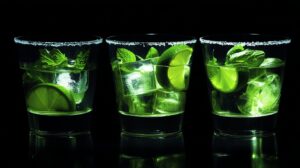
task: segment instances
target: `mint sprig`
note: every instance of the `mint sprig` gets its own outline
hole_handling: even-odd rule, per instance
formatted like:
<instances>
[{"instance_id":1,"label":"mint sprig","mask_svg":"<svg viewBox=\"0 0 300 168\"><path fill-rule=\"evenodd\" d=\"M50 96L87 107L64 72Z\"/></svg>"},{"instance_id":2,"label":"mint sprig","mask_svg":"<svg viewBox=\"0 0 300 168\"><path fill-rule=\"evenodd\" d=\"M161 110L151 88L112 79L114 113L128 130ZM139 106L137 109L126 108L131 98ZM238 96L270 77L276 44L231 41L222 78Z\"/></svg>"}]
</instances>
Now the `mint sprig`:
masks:
<instances>
[{"instance_id":1,"label":"mint sprig","mask_svg":"<svg viewBox=\"0 0 300 168\"><path fill-rule=\"evenodd\" d=\"M40 54L40 64L41 64L43 68L63 67L67 65L67 61L68 61L67 57L61 51L57 49L53 49L50 51L46 49L41 49L39 50ZM37 64L39 64L38 62Z\"/></svg>"},{"instance_id":2,"label":"mint sprig","mask_svg":"<svg viewBox=\"0 0 300 168\"><path fill-rule=\"evenodd\" d=\"M231 57L229 56L235 53L240 52L244 50L245 50L244 47L244 45L242 44L237 44L230 49L228 51L226 55L228 56L226 57Z\"/></svg>"},{"instance_id":3,"label":"mint sprig","mask_svg":"<svg viewBox=\"0 0 300 168\"><path fill-rule=\"evenodd\" d=\"M159 53L157 49L153 47L151 47L148 51L145 58L146 59L154 58L159 56Z\"/></svg>"},{"instance_id":4,"label":"mint sprig","mask_svg":"<svg viewBox=\"0 0 300 168\"><path fill-rule=\"evenodd\" d=\"M45 69L67 68L71 67L78 70L82 70L86 68L88 60L90 54L90 50L84 50L79 52L76 57L75 60L71 60L71 61L67 58L65 54L60 51L60 50L55 48L49 51L48 49L40 49L39 51L40 55L40 59L34 64L35 67Z\"/></svg>"},{"instance_id":5,"label":"mint sprig","mask_svg":"<svg viewBox=\"0 0 300 168\"><path fill-rule=\"evenodd\" d=\"M75 58L75 63L74 67L77 69L81 70L85 69L85 68L87 64L88 59L90 52L90 50L86 50L84 51L80 51L77 55L76 60Z\"/></svg>"},{"instance_id":6,"label":"mint sprig","mask_svg":"<svg viewBox=\"0 0 300 168\"><path fill-rule=\"evenodd\" d=\"M118 48L116 52L116 56L120 63L134 62L136 61L136 57L134 53L127 49L123 48Z\"/></svg>"},{"instance_id":7,"label":"mint sprig","mask_svg":"<svg viewBox=\"0 0 300 168\"><path fill-rule=\"evenodd\" d=\"M216 58L213 56L212 55L212 59L208 61L208 64L211 65L215 65L215 66L219 65Z\"/></svg>"},{"instance_id":8,"label":"mint sprig","mask_svg":"<svg viewBox=\"0 0 300 168\"><path fill-rule=\"evenodd\" d=\"M257 67L264 61L265 57L265 52L261 50L244 49L244 48L241 44L237 44L227 52L226 58L225 65L244 66Z\"/></svg>"}]
</instances>

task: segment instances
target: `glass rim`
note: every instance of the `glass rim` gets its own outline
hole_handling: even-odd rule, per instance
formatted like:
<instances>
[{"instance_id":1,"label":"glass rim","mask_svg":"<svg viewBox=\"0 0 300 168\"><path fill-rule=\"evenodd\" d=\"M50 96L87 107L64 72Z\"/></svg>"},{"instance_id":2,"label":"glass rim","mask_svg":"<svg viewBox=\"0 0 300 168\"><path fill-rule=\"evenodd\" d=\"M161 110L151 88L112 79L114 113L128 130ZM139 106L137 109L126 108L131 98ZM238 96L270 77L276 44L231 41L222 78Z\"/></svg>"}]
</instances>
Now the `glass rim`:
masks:
<instances>
[{"instance_id":1,"label":"glass rim","mask_svg":"<svg viewBox=\"0 0 300 168\"><path fill-rule=\"evenodd\" d=\"M103 38L102 38L99 36L90 36L93 37L87 40L70 40L70 41L63 39L65 40L43 40L42 36L39 40L39 38L35 39L36 38L30 39L30 36L16 36L18 37L14 37L14 41L16 44L27 45L35 46L54 47L73 47L80 46L95 45L100 44L103 42ZM68 39L67 37L66 39Z\"/></svg>"},{"instance_id":2,"label":"glass rim","mask_svg":"<svg viewBox=\"0 0 300 168\"><path fill-rule=\"evenodd\" d=\"M207 44L225 46L232 46L238 44L242 44L246 46L269 46L282 45L286 45L291 43L291 38L290 38L286 36L274 35L257 34L253 34L249 33L251 34L231 34L215 35L211 35L200 37L199 40L201 44Z\"/></svg>"},{"instance_id":3,"label":"glass rim","mask_svg":"<svg viewBox=\"0 0 300 168\"><path fill-rule=\"evenodd\" d=\"M120 35L116 35L110 36L105 39L106 43L110 45L117 45L132 46L136 46L140 45L145 46L164 46L168 45L187 44L194 44L197 42L197 38L193 36L174 34L159 34L153 33L155 34L144 34Z\"/></svg>"},{"instance_id":4,"label":"glass rim","mask_svg":"<svg viewBox=\"0 0 300 168\"><path fill-rule=\"evenodd\" d=\"M155 67L161 67L165 68L176 67L191 67L192 64L190 62L189 64L175 65L168 65L154 64L150 64L153 65ZM128 62L124 63L121 63L124 65L133 63L137 63L135 62ZM145 61L147 60L142 60Z\"/></svg>"}]
</instances>

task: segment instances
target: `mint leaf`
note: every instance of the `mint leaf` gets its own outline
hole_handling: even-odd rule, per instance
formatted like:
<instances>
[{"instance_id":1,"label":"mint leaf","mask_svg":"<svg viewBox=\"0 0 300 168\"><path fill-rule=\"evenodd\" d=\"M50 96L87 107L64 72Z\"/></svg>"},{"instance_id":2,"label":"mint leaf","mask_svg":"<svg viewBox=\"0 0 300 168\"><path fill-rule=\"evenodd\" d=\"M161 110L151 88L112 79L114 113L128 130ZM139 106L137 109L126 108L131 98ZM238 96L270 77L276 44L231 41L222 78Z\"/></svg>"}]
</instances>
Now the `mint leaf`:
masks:
<instances>
[{"instance_id":1,"label":"mint leaf","mask_svg":"<svg viewBox=\"0 0 300 168\"><path fill-rule=\"evenodd\" d=\"M156 57L160 56L159 55L159 53L157 49L153 47L151 47L148 51L145 58L148 59Z\"/></svg>"},{"instance_id":2,"label":"mint leaf","mask_svg":"<svg viewBox=\"0 0 300 168\"><path fill-rule=\"evenodd\" d=\"M118 48L116 52L116 56L119 61L119 62L123 63L130 62L134 62L136 61L136 57L134 53L127 49L123 48Z\"/></svg>"},{"instance_id":3,"label":"mint leaf","mask_svg":"<svg viewBox=\"0 0 300 168\"><path fill-rule=\"evenodd\" d=\"M209 65L218 65L217 59L213 56L214 57L210 60L208 62Z\"/></svg>"},{"instance_id":4,"label":"mint leaf","mask_svg":"<svg viewBox=\"0 0 300 168\"><path fill-rule=\"evenodd\" d=\"M67 62L67 58L61 51L57 49L53 49L50 51L49 51L46 49L40 49L39 51L41 56L40 58L40 62L44 68L50 68L60 66L65 66Z\"/></svg>"},{"instance_id":5,"label":"mint leaf","mask_svg":"<svg viewBox=\"0 0 300 168\"><path fill-rule=\"evenodd\" d=\"M268 58L264 59L264 60L260 66L261 67L267 67L271 68L274 67L278 67L284 64L284 63L281 59L277 58Z\"/></svg>"},{"instance_id":6,"label":"mint leaf","mask_svg":"<svg viewBox=\"0 0 300 168\"><path fill-rule=\"evenodd\" d=\"M86 69L85 68L87 64L88 59L90 52L90 50L85 50L87 51L80 51L77 55L76 59L75 60L75 65L74 67L80 70Z\"/></svg>"},{"instance_id":7,"label":"mint leaf","mask_svg":"<svg viewBox=\"0 0 300 168\"><path fill-rule=\"evenodd\" d=\"M228 55L227 59L225 63L227 65L243 66L247 66L256 67L260 65L264 60L265 56L265 52L261 50L255 50L245 49L245 50Z\"/></svg>"},{"instance_id":8,"label":"mint leaf","mask_svg":"<svg viewBox=\"0 0 300 168\"><path fill-rule=\"evenodd\" d=\"M244 45L242 44L238 44L234 45L230 50L229 49L226 55L229 56L233 54L244 50Z\"/></svg>"}]
</instances>

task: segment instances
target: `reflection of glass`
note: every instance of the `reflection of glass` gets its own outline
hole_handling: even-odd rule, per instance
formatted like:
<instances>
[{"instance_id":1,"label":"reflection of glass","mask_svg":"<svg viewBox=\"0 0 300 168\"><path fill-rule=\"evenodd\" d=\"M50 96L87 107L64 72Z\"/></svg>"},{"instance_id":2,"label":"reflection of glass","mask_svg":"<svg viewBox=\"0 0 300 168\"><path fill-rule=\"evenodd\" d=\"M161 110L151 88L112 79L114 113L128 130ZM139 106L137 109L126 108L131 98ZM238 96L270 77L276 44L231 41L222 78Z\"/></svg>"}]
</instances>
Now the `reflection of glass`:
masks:
<instances>
[{"instance_id":1,"label":"reflection of glass","mask_svg":"<svg viewBox=\"0 0 300 168\"><path fill-rule=\"evenodd\" d=\"M44 133L48 133L76 131L85 131L88 124L87 121L89 117L92 107L95 83L96 57L99 52L99 45L103 40L99 37L90 38L77 40L68 38L34 38L16 37L15 40L19 57L19 65L22 72L23 85L25 93L25 98L28 112L30 128L33 131Z\"/></svg>"},{"instance_id":2,"label":"reflection of glass","mask_svg":"<svg viewBox=\"0 0 300 168\"><path fill-rule=\"evenodd\" d=\"M205 64L210 85L209 91L210 93L212 110L214 117L214 125L217 130L230 134L251 134L255 132L273 132L276 125L276 115L278 111L280 102L281 89L283 78L283 71L285 64L286 52L291 40L283 37L278 37L258 35L246 35L242 36L213 36L200 38L203 48L205 59Z\"/></svg>"},{"instance_id":3,"label":"reflection of glass","mask_svg":"<svg viewBox=\"0 0 300 168\"><path fill-rule=\"evenodd\" d=\"M29 144L30 150L29 148L30 161L31 167L42 168L92 168L94 164L93 148L93 144L92 137L90 132L84 132L76 134L60 135L42 135L31 132L29 136Z\"/></svg>"},{"instance_id":4,"label":"reflection of glass","mask_svg":"<svg viewBox=\"0 0 300 168\"><path fill-rule=\"evenodd\" d=\"M168 136L147 136L149 137L143 136L144 137L138 136L133 136L123 133L121 135L121 148L119 162L119 167L122 168L185 168L185 162L184 145L182 133L175 134Z\"/></svg>"},{"instance_id":5,"label":"reflection of glass","mask_svg":"<svg viewBox=\"0 0 300 168\"><path fill-rule=\"evenodd\" d=\"M108 43L111 57L111 63L115 81L118 108L122 121L122 130L127 132L143 134L153 134L172 133L181 131L181 122L183 113L185 108L186 92L188 88L191 62L191 58L193 51L193 46L197 40L192 37L159 35L141 35L137 36L116 36L110 37L105 41Z\"/></svg>"},{"instance_id":6,"label":"reflection of glass","mask_svg":"<svg viewBox=\"0 0 300 168\"><path fill-rule=\"evenodd\" d=\"M231 136L214 133L213 138L213 150L214 168L227 168L225 167L233 168L275 168L279 167L279 163L277 147L276 135L275 133L262 135L244 136Z\"/></svg>"}]
</instances>

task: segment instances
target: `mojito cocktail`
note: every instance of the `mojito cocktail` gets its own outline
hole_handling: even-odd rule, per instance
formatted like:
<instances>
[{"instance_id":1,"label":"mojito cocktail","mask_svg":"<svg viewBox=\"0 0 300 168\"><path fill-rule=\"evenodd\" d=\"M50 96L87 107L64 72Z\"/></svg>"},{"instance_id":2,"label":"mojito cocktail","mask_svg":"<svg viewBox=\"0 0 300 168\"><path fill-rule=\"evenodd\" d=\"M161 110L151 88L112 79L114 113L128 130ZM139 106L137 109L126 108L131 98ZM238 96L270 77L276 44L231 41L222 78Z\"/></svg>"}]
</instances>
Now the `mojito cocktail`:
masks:
<instances>
[{"instance_id":1,"label":"mojito cocktail","mask_svg":"<svg viewBox=\"0 0 300 168\"><path fill-rule=\"evenodd\" d=\"M95 40L76 42L46 42L30 40L21 37L14 40L18 47L20 62L20 66L25 94L25 97L31 130L43 133L69 132L76 131L84 131L80 129L87 128L89 115L92 109L94 86L95 88L95 77L96 63L94 59L95 55L101 42L100 38Z\"/></svg>"},{"instance_id":2,"label":"mojito cocktail","mask_svg":"<svg viewBox=\"0 0 300 168\"><path fill-rule=\"evenodd\" d=\"M196 41L194 38L183 38L175 39L169 36L176 41L171 41L167 37L163 37L155 35L145 35L134 39L127 37L111 37L107 39L110 48L110 52L112 59L111 63L116 87L116 95L119 113L121 114L122 128L124 131L136 133L169 133L179 131L181 126L181 118L185 108L186 92L189 82L191 59L193 51L193 45Z\"/></svg>"},{"instance_id":3,"label":"mojito cocktail","mask_svg":"<svg viewBox=\"0 0 300 168\"><path fill-rule=\"evenodd\" d=\"M234 42L212 40L201 38L205 56L205 64L210 87L209 91L210 93L212 111L215 119L214 123L217 129L220 130L234 133L241 132L270 131L275 127L276 115L279 109L284 65L285 67L285 47L291 40L286 39L275 41L250 41L254 38L260 38L254 35L249 37L248 41L232 41Z\"/></svg>"}]
</instances>

